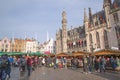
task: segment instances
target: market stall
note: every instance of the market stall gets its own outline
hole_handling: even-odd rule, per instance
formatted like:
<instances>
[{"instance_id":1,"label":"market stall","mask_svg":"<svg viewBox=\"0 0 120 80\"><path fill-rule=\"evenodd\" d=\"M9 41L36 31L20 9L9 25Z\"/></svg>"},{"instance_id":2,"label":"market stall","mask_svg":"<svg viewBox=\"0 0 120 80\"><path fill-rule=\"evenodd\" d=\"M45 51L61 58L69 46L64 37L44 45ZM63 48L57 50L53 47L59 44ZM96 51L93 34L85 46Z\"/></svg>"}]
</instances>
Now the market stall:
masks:
<instances>
[{"instance_id":1,"label":"market stall","mask_svg":"<svg viewBox=\"0 0 120 80\"><path fill-rule=\"evenodd\" d=\"M98 56L102 56L103 55L108 56L112 55L116 56L120 56L120 50L116 50L108 49L102 49L104 50L100 50L93 53L95 54L92 55Z\"/></svg>"},{"instance_id":2,"label":"market stall","mask_svg":"<svg viewBox=\"0 0 120 80\"><path fill-rule=\"evenodd\" d=\"M72 56L78 57L76 56L81 56L81 57L85 55L89 55L90 53L82 51L78 51L80 52L74 52L73 51Z\"/></svg>"},{"instance_id":3,"label":"market stall","mask_svg":"<svg viewBox=\"0 0 120 80\"><path fill-rule=\"evenodd\" d=\"M60 53L55 55L58 57L68 57L68 54L66 53Z\"/></svg>"},{"instance_id":4,"label":"market stall","mask_svg":"<svg viewBox=\"0 0 120 80\"><path fill-rule=\"evenodd\" d=\"M100 50L93 53L95 54L92 54L93 56L100 57L104 56L106 60L106 69L120 70L120 60L119 62L120 58L120 50L104 49L102 50ZM118 66L118 64L119 64L119 65Z\"/></svg>"}]
</instances>

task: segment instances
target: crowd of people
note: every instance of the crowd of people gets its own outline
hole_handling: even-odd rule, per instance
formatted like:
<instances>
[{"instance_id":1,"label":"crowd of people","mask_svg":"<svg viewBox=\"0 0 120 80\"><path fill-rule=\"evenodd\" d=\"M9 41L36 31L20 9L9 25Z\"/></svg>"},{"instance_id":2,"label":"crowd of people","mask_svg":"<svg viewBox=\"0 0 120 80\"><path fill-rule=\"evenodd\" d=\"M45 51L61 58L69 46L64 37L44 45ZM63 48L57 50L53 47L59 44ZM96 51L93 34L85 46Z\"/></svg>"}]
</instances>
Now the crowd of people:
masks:
<instances>
[{"instance_id":1,"label":"crowd of people","mask_svg":"<svg viewBox=\"0 0 120 80\"><path fill-rule=\"evenodd\" d=\"M58 58L54 57L51 57L47 56L49 57L44 56L46 57L31 56L24 55L18 56L8 56L7 54L3 54L5 55L0 56L0 80L6 80L6 77L8 80L11 76L10 77L11 71L11 67L19 67L19 71L23 74L23 72L27 72L27 75L30 76L32 71L34 71L39 67L43 66L48 67L53 67L54 69L58 68L59 65L61 69L64 65L64 67L68 66L66 64L67 61L65 57L61 58L60 62L62 63L60 64L58 64Z\"/></svg>"},{"instance_id":2,"label":"crowd of people","mask_svg":"<svg viewBox=\"0 0 120 80\"><path fill-rule=\"evenodd\" d=\"M0 80L6 80L7 77L8 79L12 76L10 76L11 71L11 67L19 67L19 71L22 72L27 72L27 75L30 76L32 71L34 71L38 68L44 66L50 68L51 68L51 67L55 69L59 68L63 68L67 69L68 67L72 69L76 69L80 67L84 67L83 68L84 73L90 73L94 71L97 72L104 72L106 71L106 67L112 67L113 70L118 69L120 69L120 59L119 57L115 57L111 56L112 57L101 56L97 56L85 55L81 57L61 57L51 56L53 57L47 56L42 57L36 56L30 56L26 55L16 56L8 56L7 54L0 56Z\"/></svg>"},{"instance_id":3,"label":"crowd of people","mask_svg":"<svg viewBox=\"0 0 120 80\"><path fill-rule=\"evenodd\" d=\"M115 56L114 57L112 56L83 56L83 71L86 73L90 73L94 71L97 72L106 72L106 69L119 70L120 70L120 58Z\"/></svg>"}]
</instances>

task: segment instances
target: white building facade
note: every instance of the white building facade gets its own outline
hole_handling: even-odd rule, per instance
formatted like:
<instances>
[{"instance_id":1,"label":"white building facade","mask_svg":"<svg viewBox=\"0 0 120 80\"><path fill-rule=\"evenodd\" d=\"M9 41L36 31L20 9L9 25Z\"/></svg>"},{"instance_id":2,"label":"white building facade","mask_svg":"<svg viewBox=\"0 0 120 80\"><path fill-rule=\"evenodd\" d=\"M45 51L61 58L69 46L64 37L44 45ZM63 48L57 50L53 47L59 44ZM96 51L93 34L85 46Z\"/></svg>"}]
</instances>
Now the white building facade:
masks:
<instances>
[{"instance_id":1,"label":"white building facade","mask_svg":"<svg viewBox=\"0 0 120 80\"><path fill-rule=\"evenodd\" d=\"M10 52L10 40L6 37L4 37L0 42L0 52Z\"/></svg>"},{"instance_id":2,"label":"white building facade","mask_svg":"<svg viewBox=\"0 0 120 80\"><path fill-rule=\"evenodd\" d=\"M26 40L26 47L25 52L27 53L31 53L39 51L38 50L38 41L34 40Z\"/></svg>"},{"instance_id":3,"label":"white building facade","mask_svg":"<svg viewBox=\"0 0 120 80\"><path fill-rule=\"evenodd\" d=\"M40 50L38 51L45 53L55 53L55 41L52 39L48 40L50 41L44 42L44 43L40 45Z\"/></svg>"}]
</instances>

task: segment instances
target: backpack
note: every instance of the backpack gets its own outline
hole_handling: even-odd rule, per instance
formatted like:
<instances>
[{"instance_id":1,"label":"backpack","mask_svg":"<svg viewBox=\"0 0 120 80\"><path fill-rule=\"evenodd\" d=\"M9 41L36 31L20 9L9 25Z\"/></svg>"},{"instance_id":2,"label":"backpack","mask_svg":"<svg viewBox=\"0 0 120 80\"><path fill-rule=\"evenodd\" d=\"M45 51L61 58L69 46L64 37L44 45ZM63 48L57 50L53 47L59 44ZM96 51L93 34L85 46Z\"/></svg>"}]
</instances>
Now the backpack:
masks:
<instances>
[{"instance_id":1,"label":"backpack","mask_svg":"<svg viewBox=\"0 0 120 80\"><path fill-rule=\"evenodd\" d=\"M28 59L27 61L27 65L30 66L32 65L32 63L31 59Z\"/></svg>"},{"instance_id":2,"label":"backpack","mask_svg":"<svg viewBox=\"0 0 120 80\"><path fill-rule=\"evenodd\" d=\"M26 65L26 61L23 57L21 60L21 66L25 66Z\"/></svg>"},{"instance_id":3,"label":"backpack","mask_svg":"<svg viewBox=\"0 0 120 80\"><path fill-rule=\"evenodd\" d=\"M1 62L1 67L3 68L7 68L8 64L9 64L8 59L2 59Z\"/></svg>"}]
</instances>

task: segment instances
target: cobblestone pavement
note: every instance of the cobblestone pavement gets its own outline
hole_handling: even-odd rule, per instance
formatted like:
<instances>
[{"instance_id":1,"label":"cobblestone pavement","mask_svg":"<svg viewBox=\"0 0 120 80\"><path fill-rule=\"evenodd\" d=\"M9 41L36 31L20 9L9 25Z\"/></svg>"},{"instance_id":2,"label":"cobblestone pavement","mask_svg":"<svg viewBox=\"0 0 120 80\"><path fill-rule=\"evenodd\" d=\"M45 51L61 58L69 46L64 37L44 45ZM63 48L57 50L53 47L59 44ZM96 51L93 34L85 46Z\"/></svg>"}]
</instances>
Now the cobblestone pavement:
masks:
<instances>
[{"instance_id":1,"label":"cobblestone pavement","mask_svg":"<svg viewBox=\"0 0 120 80\"><path fill-rule=\"evenodd\" d=\"M25 75L20 77L19 69L17 68L13 68L11 76L11 79L9 80L120 80L120 73L116 72L108 71L104 73L100 73L94 72L90 74L90 73L87 74L83 73L82 69L73 70L69 69L56 69L50 68L43 67L39 68L32 72L32 75L29 77L27 77L26 73Z\"/></svg>"}]
</instances>

